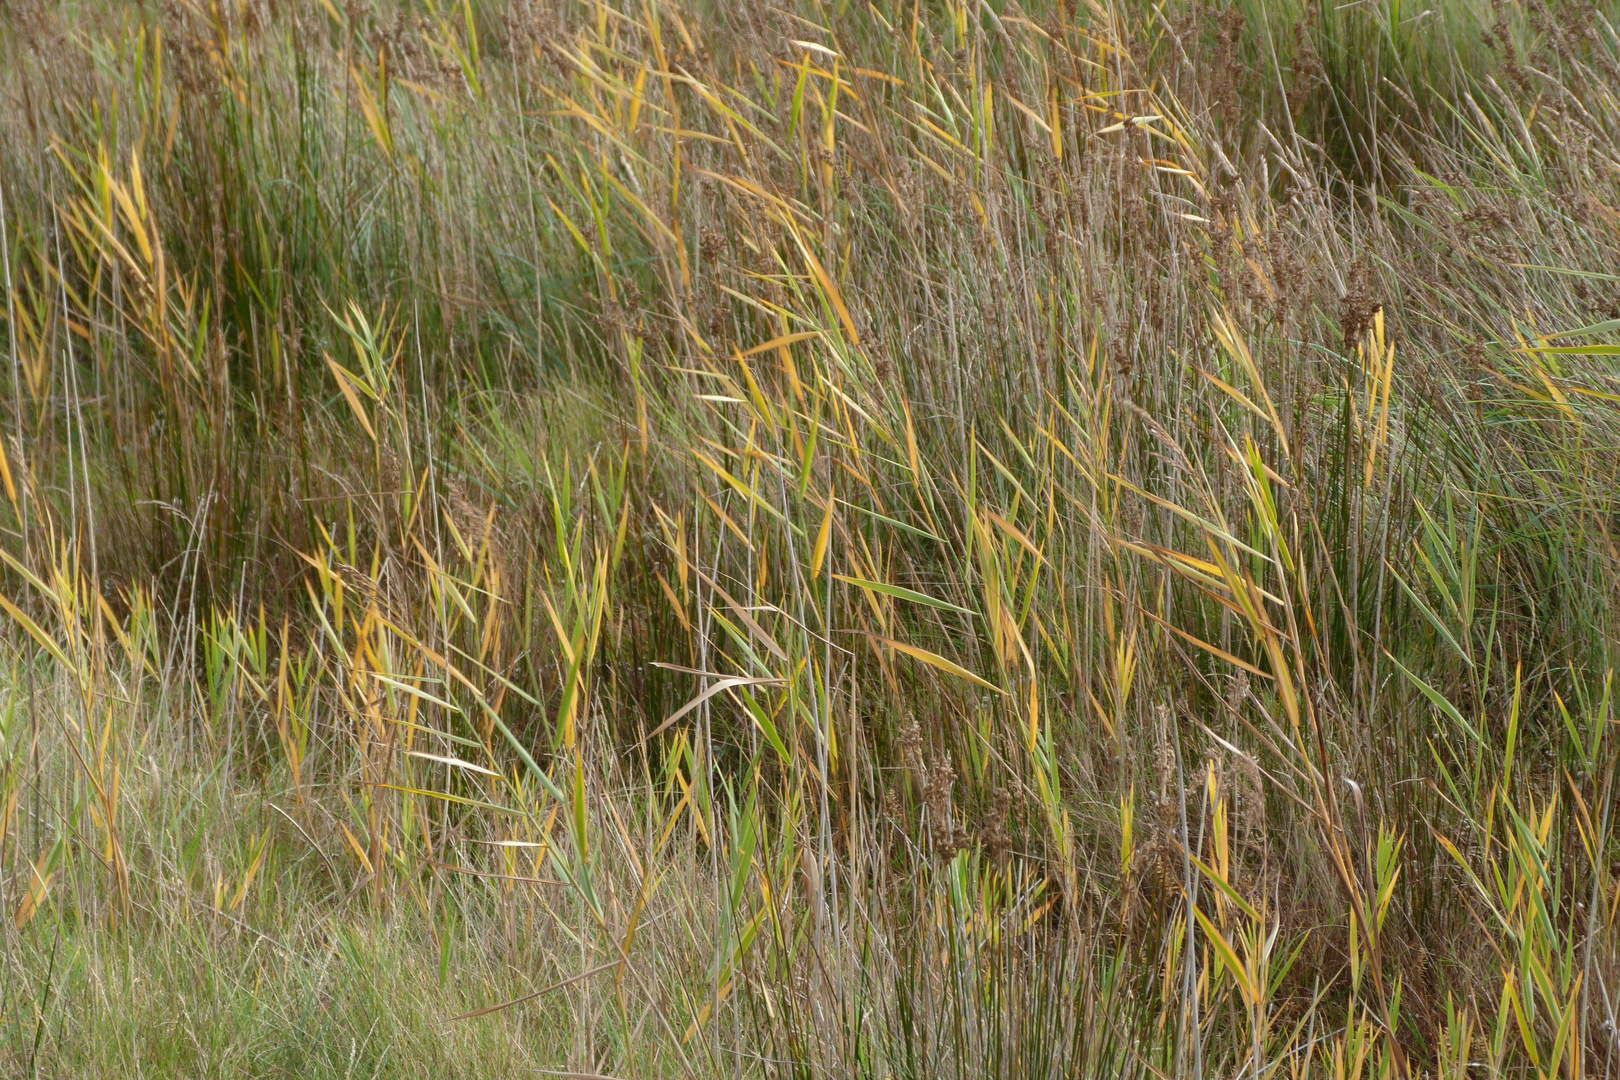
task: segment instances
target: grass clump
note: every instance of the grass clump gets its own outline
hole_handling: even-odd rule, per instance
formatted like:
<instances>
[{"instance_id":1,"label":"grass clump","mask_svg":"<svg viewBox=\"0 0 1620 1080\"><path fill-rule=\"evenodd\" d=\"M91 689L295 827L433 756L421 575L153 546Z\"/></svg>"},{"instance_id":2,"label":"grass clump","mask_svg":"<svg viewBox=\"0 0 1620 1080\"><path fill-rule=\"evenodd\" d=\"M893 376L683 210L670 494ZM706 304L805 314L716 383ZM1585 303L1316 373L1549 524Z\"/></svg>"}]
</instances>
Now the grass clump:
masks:
<instances>
[{"instance_id":1,"label":"grass clump","mask_svg":"<svg viewBox=\"0 0 1620 1080\"><path fill-rule=\"evenodd\" d=\"M557 2L497 5L254 4L24 9L4 28L0 208L5 268L4 554L9 666L0 736L1 1053L24 1074L277 1075L1201 1075L1584 1076L1606 1072L1615 1044L1614 710L1620 402L1614 35L1603 8L1391 7L817 4L781 8Z\"/></svg>"}]
</instances>

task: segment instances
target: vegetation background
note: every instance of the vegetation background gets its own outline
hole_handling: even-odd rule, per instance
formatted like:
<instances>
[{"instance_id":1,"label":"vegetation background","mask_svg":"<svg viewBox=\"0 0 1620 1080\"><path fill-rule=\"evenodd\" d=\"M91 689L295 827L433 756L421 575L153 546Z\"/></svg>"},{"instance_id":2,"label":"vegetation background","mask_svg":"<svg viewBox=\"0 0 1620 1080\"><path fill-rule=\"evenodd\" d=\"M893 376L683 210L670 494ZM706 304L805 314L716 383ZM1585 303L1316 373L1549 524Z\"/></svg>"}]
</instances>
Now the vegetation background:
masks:
<instances>
[{"instance_id":1,"label":"vegetation background","mask_svg":"<svg viewBox=\"0 0 1620 1080\"><path fill-rule=\"evenodd\" d=\"M1 604L7 611L0 724L0 1062L20 1076L1591 1077L1620 1071L1613 679L1620 623L1620 42L1611 1L870 0L762 4L656 0L167 0L163 4L0 0Z\"/></svg>"}]
</instances>

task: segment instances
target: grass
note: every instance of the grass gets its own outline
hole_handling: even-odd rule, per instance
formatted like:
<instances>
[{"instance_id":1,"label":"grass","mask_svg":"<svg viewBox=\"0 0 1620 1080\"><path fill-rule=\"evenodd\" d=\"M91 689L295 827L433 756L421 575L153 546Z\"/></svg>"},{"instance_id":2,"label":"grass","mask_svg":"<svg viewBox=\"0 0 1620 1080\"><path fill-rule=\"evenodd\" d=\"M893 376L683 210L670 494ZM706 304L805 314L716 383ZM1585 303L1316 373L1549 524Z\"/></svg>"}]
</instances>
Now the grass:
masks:
<instances>
[{"instance_id":1,"label":"grass","mask_svg":"<svg viewBox=\"0 0 1620 1080\"><path fill-rule=\"evenodd\" d=\"M520 3L164 6L19 7L0 31L0 236L4 236L3 507L7 677L0 727L0 1056L20 1075L1185 1076L1608 1076L1616 1045L1613 675L1620 632L1620 301L1618 40L1606 5L1181 5Z\"/></svg>"}]
</instances>

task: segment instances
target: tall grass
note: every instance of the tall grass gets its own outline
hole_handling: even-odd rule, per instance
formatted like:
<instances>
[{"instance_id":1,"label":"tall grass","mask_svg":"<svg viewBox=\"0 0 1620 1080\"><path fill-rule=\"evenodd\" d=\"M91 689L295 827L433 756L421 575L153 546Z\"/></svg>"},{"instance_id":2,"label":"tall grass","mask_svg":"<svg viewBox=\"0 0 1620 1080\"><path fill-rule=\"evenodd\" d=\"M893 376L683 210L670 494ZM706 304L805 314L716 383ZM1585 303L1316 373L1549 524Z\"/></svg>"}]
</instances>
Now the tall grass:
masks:
<instances>
[{"instance_id":1,"label":"tall grass","mask_svg":"<svg viewBox=\"0 0 1620 1080\"><path fill-rule=\"evenodd\" d=\"M795 7L464 3L416 7L310 4L22 9L5 27L0 233L5 238L4 601L11 627L0 753L4 1052L25 1073L666 1075L1606 1076L1616 1040L1614 717L1620 416L1615 35L1602 8L1343 8L807 3Z\"/></svg>"}]
</instances>

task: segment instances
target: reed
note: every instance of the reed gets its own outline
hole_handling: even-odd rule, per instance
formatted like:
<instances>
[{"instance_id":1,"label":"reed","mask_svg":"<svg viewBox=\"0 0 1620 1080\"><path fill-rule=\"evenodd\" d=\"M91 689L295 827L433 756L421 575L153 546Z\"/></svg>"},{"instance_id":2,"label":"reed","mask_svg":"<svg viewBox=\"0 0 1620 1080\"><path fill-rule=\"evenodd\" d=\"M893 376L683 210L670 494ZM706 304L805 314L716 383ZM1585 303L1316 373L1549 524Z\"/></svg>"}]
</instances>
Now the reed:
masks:
<instances>
[{"instance_id":1,"label":"reed","mask_svg":"<svg viewBox=\"0 0 1620 1080\"><path fill-rule=\"evenodd\" d=\"M8 614L0 721L0 1053L22 1075L237 1075L1579 1077L1607 1075L1616 1050L1614 644L1620 640L1620 293L1616 293L1620 56L1610 5L1359 4L854 3L225 3L17 7L0 28L0 229L6 288L0 603Z\"/></svg>"}]
</instances>

